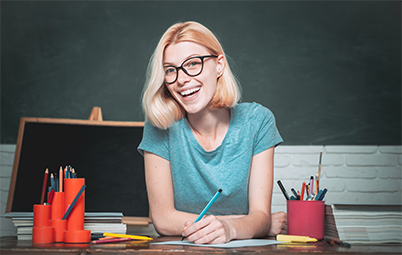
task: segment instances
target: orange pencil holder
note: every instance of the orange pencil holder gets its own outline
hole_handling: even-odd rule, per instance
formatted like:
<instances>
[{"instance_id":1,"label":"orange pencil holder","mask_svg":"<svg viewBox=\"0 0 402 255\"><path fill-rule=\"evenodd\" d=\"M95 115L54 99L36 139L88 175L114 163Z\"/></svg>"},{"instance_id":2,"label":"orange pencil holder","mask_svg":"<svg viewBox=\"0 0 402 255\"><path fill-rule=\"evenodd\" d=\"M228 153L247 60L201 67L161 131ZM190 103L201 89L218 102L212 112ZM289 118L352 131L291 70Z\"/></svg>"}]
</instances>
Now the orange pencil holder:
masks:
<instances>
[{"instance_id":1,"label":"orange pencil holder","mask_svg":"<svg viewBox=\"0 0 402 255\"><path fill-rule=\"evenodd\" d=\"M54 227L50 225L50 221L51 207L50 205L34 205L34 225L32 231L33 231L32 242L35 243L39 244L44 243L53 243L54 241Z\"/></svg>"},{"instance_id":2,"label":"orange pencil holder","mask_svg":"<svg viewBox=\"0 0 402 255\"><path fill-rule=\"evenodd\" d=\"M55 234L55 242L63 242L64 240L64 233L67 228L67 220L62 220L62 218L65 212L64 193L65 192L55 192L51 206L51 216L50 225L54 227Z\"/></svg>"},{"instance_id":3,"label":"orange pencil holder","mask_svg":"<svg viewBox=\"0 0 402 255\"><path fill-rule=\"evenodd\" d=\"M79 198L72 209L67 218L67 229L64 233L64 243L86 243L91 241L91 230L84 230L85 201L85 190ZM65 199L64 204L67 211L68 208L72 203L80 190L85 183L85 178L71 178L64 180L64 187Z\"/></svg>"}]
</instances>

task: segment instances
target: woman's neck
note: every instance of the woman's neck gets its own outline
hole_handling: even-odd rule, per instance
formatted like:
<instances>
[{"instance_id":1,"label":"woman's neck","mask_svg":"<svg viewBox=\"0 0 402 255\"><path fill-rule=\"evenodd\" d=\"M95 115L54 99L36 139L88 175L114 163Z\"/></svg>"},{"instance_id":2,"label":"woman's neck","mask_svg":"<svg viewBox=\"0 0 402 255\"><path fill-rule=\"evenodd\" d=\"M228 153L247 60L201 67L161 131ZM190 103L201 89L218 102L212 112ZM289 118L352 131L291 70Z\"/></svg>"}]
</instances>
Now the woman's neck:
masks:
<instances>
[{"instance_id":1,"label":"woman's neck","mask_svg":"<svg viewBox=\"0 0 402 255\"><path fill-rule=\"evenodd\" d=\"M208 109L200 113L194 114L188 114L187 119L190 127L194 135L201 146L207 151L211 151L215 149L220 146L228 130L230 122L230 108L221 108L219 109Z\"/></svg>"}]
</instances>

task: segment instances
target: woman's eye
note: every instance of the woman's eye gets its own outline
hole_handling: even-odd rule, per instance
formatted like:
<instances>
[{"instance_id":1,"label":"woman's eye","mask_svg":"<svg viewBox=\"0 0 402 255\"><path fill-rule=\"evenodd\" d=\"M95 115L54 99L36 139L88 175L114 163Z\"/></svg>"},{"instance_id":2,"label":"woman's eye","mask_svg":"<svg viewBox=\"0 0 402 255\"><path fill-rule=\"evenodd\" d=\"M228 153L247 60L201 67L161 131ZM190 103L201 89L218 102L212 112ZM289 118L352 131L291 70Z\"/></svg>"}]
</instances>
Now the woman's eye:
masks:
<instances>
[{"instance_id":1,"label":"woman's eye","mask_svg":"<svg viewBox=\"0 0 402 255\"><path fill-rule=\"evenodd\" d=\"M191 60L193 61L188 61L190 62L186 63L185 67L188 68L192 68L196 67L202 63L198 60Z\"/></svg>"},{"instance_id":2,"label":"woman's eye","mask_svg":"<svg viewBox=\"0 0 402 255\"><path fill-rule=\"evenodd\" d=\"M165 68L165 74L168 75L175 73L176 69L171 67L167 67L169 68Z\"/></svg>"}]
</instances>

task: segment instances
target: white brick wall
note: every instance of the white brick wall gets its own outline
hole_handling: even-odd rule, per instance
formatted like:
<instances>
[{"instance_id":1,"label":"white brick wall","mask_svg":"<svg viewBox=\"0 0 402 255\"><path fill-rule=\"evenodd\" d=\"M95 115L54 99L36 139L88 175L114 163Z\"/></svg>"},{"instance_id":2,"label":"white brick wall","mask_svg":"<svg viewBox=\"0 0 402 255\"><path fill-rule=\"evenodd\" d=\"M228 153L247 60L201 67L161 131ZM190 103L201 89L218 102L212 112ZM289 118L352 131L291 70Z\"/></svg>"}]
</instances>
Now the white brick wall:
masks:
<instances>
[{"instance_id":1,"label":"white brick wall","mask_svg":"<svg viewBox=\"0 0 402 255\"><path fill-rule=\"evenodd\" d=\"M296 190L300 190L303 181L308 181L309 177L318 173L319 154L323 151L321 173L321 188L327 188L328 192L324 200L327 204L338 203L355 203L359 204L378 203L402 204L401 182L402 178L402 146L278 146L275 153L275 177L273 201L273 212L286 210L286 202L276 182L279 178L283 183L289 192L293 186Z\"/></svg>"},{"instance_id":2,"label":"white brick wall","mask_svg":"<svg viewBox=\"0 0 402 255\"><path fill-rule=\"evenodd\" d=\"M0 215L5 214L8 197L8 193L10 182L15 152L16 146L14 145L8 145L0 144ZM5 236L16 235L17 231L12 222L9 218L0 217L0 236Z\"/></svg>"},{"instance_id":3,"label":"white brick wall","mask_svg":"<svg viewBox=\"0 0 402 255\"><path fill-rule=\"evenodd\" d=\"M311 175L315 175L318 171L319 155L323 151L321 174L321 188L327 187L328 191L325 200L327 204L338 203L355 203L359 204L376 203L402 204L401 182L402 178L402 146L277 146L275 154L275 177L272 207L273 212L286 211L285 200L276 182L279 178L290 193L292 187L300 191L302 181L307 181ZM0 203L0 214L5 213L9 186L16 145L0 145ZM16 235L16 231L10 219L0 218L0 236L11 235Z\"/></svg>"}]
</instances>

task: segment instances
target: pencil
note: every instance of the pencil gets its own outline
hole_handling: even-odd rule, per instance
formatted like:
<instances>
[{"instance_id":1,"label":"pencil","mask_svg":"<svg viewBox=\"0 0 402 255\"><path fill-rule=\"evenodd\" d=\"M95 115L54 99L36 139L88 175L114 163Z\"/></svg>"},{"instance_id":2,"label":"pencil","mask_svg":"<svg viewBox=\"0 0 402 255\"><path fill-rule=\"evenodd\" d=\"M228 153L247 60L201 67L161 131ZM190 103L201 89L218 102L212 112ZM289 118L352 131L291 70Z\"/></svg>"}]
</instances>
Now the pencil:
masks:
<instances>
[{"instance_id":1,"label":"pencil","mask_svg":"<svg viewBox=\"0 0 402 255\"><path fill-rule=\"evenodd\" d=\"M55 190L53 189L52 189L49 194L49 196L48 201L47 201L49 205L51 205L54 197Z\"/></svg>"},{"instance_id":2,"label":"pencil","mask_svg":"<svg viewBox=\"0 0 402 255\"><path fill-rule=\"evenodd\" d=\"M79 198L83 192L86 186L85 183L81 188L79 192L77 194L70 206L69 206L62 219L63 220L67 219L68 216L71 211L74 207Z\"/></svg>"},{"instance_id":3,"label":"pencil","mask_svg":"<svg viewBox=\"0 0 402 255\"><path fill-rule=\"evenodd\" d=\"M40 203L41 204L43 205L44 203L45 196L47 183L48 175L49 172L47 168L45 171L43 185L41 198Z\"/></svg>"},{"instance_id":4,"label":"pencil","mask_svg":"<svg viewBox=\"0 0 402 255\"><path fill-rule=\"evenodd\" d=\"M102 234L105 236L110 236L118 238L128 238L140 240L153 240L153 238L145 236L131 235L122 234L110 233L106 233L108 232Z\"/></svg>"},{"instance_id":5,"label":"pencil","mask_svg":"<svg viewBox=\"0 0 402 255\"><path fill-rule=\"evenodd\" d=\"M59 192L63 192L63 171L62 166L60 166L59 173Z\"/></svg>"},{"instance_id":6,"label":"pencil","mask_svg":"<svg viewBox=\"0 0 402 255\"><path fill-rule=\"evenodd\" d=\"M318 175L317 185L317 189L320 190L319 188L320 184L321 168L322 156L322 152L320 152L319 164Z\"/></svg>"},{"instance_id":7,"label":"pencil","mask_svg":"<svg viewBox=\"0 0 402 255\"><path fill-rule=\"evenodd\" d=\"M119 242L128 241L132 239L130 238L111 238L113 239L109 239L97 240L90 242L96 244L111 243Z\"/></svg>"},{"instance_id":8,"label":"pencil","mask_svg":"<svg viewBox=\"0 0 402 255\"><path fill-rule=\"evenodd\" d=\"M219 189L208 203L204 208L202 211L193 223L193 224L199 221L206 213L218 197L221 194L222 190L223 189ZM183 237L181 241L183 241L185 237Z\"/></svg>"}]
</instances>

